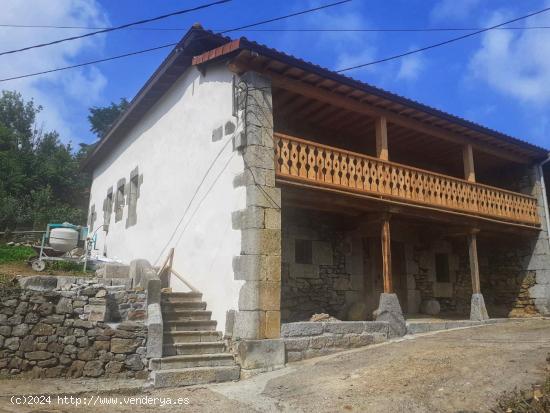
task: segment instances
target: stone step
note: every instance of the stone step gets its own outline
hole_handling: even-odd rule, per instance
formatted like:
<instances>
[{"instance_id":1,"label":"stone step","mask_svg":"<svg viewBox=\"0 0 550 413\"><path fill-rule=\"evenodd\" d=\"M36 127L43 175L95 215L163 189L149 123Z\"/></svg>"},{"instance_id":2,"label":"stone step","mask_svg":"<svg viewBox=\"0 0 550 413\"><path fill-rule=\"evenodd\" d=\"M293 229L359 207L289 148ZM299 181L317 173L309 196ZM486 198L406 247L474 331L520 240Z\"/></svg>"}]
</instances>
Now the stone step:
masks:
<instances>
[{"instance_id":1,"label":"stone step","mask_svg":"<svg viewBox=\"0 0 550 413\"><path fill-rule=\"evenodd\" d=\"M215 354L181 355L170 356L159 358L154 358L150 359L150 370L162 370L181 369L197 367L233 366L235 363L233 355L229 353L217 353Z\"/></svg>"},{"instance_id":2,"label":"stone step","mask_svg":"<svg viewBox=\"0 0 550 413\"><path fill-rule=\"evenodd\" d=\"M204 330L211 331L216 331L217 322L214 320L201 320L179 321L168 321L163 321L164 331L168 332L177 331L200 331Z\"/></svg>"},{"instance_id":3,"label":"stone step","mask_svg":"<svg viewBox=\"0 0 550 413\"><path fill-rule=\"evenodd\" d=\"M240 368L237 364L233 366L203 367L180 369L174 369L154 371L151 374L155 388L184 386L238 380L240 375Z\"/></svg>"},{"instance_id":4,"label":"stone step","mask_svg":"<svg viewBox=\"0 0 550 413\"><path fill-rule=\"evenodd\" d=\"M168 321L183 321L202 320L207 321L211 320L211 311L199 310L181 310L175 311L165 310L163 307L162 313L163 320Z\"/></svg>"},{"instance_id":5,"label":"stone step","mask_svg":"<svg viewBox=\"0 0 550 413\"><path fill-rule=\"evenodd\" d=\"M164 310L206 310L207 303L203 301L192 301L174 302L163 300L161 308Z\"/></svg>"},{"instance_id":6,"label":"stone step","mask_svg":"<svg viewBox=\"0 0 550 413\"><path fill-rule=\"evenodd\" d=\"M200 331L175 331L165 332L163 338L163 343L168 344L188 343L193 342L207 342L222 341L222 333L217 331Z\"/></svg>"},{"instance_id":7,"label":"stone step","mask_svg":"<svg viewBox=\"0 0 550 413\"><path fill-rule=\"evenodd\" d=\"M168 302L172 303L181 302L202 302L202 293L198 292L174 292L170 293L162 293L161 298L162 302Z\"/></svg>"},{"instance_id":8,"label":"stone step","mask_svg":"<svg viewBox=\"0 0 550 413\"><path fill-rule=\"evenodd\" d=\"M212 342L202 342L188 343L166 344L163 345L163 356L186 355L206 354L210 354L223 353L225 350L225 343L222 341L214 341Z\"/></svg>"}]
</instances>

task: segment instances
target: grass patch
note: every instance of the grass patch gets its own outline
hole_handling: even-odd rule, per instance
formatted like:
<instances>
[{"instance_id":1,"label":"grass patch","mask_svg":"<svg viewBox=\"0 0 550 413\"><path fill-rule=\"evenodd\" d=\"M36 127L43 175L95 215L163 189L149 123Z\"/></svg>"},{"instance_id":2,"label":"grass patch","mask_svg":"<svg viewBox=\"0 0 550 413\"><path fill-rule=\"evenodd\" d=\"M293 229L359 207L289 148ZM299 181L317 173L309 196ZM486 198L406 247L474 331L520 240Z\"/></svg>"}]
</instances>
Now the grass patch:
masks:
<instances>
[{"instance_id":1,"label":"grass patch","mask_svg":"<svg viewBox=\"0 0 550 413\"><path fill-rule=\"evenodd\" d=\"M27 260L31 256L36 255L34 250L32 248L24 246L14 246L0 245L0 264L14 262L22 262Z\"/></svg>"},{"instance_id":2,"label":"grass patch","mask_svg":"<svg viewBox=\"0 0 550 413\"><path fill-rule=\"evenodd\" d=\"M85 274L82 270L83 270L83 263L78 263L66 261L52 261L47 263L47 270L66 272L76 273L80 273Z\"/></svg>"}]
</instances>

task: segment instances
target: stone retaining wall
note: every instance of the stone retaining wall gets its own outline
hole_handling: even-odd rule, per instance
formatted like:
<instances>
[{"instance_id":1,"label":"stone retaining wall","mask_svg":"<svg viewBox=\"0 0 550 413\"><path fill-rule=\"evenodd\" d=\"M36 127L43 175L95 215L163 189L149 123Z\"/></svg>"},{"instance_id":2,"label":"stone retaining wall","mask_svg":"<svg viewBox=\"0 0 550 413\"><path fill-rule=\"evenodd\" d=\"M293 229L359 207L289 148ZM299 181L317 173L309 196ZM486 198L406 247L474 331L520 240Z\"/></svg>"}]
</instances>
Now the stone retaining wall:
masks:
<instances>
[{"instance_id":1,"label":"stone retaining wall","mask_svg":"<svg viewBox=\"0 0 550 413\"><path fill-rule=\"evenodd\" d=\"M292 362L325 355L351 348L360 347L386 341L389 337L389 323L372 321L353 321L349 322L301 322L282 324L281 335L285 344L286 362Z\"/></svg>"},{"instance_id":2,"label":"stone retaining wall","mask_svg":"<svg viewBox=\"0 0 550 413\"><path fill-rule=\"evenodd\" d=\"M127 318L145 318L145 293L137 290L127 290L122 286L99 284L97 279L66 277L42 277L38 280L27 279L21 283L25 288L4 291L0 301L0 376L10 376L22 374L37 378L70 377L83 377L147 378L148 374L146 353L147 329L142 321L132 321ZM117 308L119 319L126 318L120 323L109 323L109 308Z\"/></svg>"}]
</instances>

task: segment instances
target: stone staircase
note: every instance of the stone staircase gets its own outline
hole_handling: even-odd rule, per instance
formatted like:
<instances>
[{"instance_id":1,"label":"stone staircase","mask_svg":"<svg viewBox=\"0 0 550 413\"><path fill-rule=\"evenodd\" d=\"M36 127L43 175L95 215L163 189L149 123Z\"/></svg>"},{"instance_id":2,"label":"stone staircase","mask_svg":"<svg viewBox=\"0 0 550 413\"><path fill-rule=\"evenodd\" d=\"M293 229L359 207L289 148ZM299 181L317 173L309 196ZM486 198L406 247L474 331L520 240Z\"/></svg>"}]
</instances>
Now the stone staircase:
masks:
<instances>
[{"instance_id":1,"label":"stone staircase","mask_svg":"<svg viewBox=\"0 0 550 413\"><path fill-rule=\"evenodd\" d=\"M217 322L211 319L211 311L206 310L206 302L202 302L202 294L198 292L176 292L172 293L162 293L161 304L163 320L163 357L150 359L151 374L155 387L166 387L190 385L236 380L240 377L240 366L236 363L232 354L227 351L221 332L216 331Z\"/></svg>"}]
</instances>

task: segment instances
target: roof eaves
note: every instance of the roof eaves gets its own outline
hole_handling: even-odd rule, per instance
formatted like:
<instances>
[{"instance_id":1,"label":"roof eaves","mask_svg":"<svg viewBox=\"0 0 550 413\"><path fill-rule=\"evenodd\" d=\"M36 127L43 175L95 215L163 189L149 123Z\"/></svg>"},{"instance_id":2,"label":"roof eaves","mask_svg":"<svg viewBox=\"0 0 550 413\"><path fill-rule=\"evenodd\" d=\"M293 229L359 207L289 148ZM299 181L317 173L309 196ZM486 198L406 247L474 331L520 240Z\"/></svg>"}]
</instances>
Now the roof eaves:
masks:
<instances>
[{"instance_id":1,"label":"roof eaves","mask_svg":"<svg viewBox=\"0 0 550 413\"><path fill-rule=\"evenodd\" d=\"M415 109L439 118L459 125L480 133L492 136L514 145L522 146L537 153L541 156L548 156L549 149L538 146L521 139L514 137L438 109L403 96L396 94L323 67L250 40L243 37L231 43L236 43L231 49L231 53L238 49L255 52L265 57L271 58L296 67L309 72L313 71L318 75L334 81L340 83L362 90L368 93ZM212 50L197 57L197 60L202 64L209 60L207 54L218 58L227 53L220 50ZM228 45L224 45L218 49L222 49Z\"/></svg>"}]
</instances>

